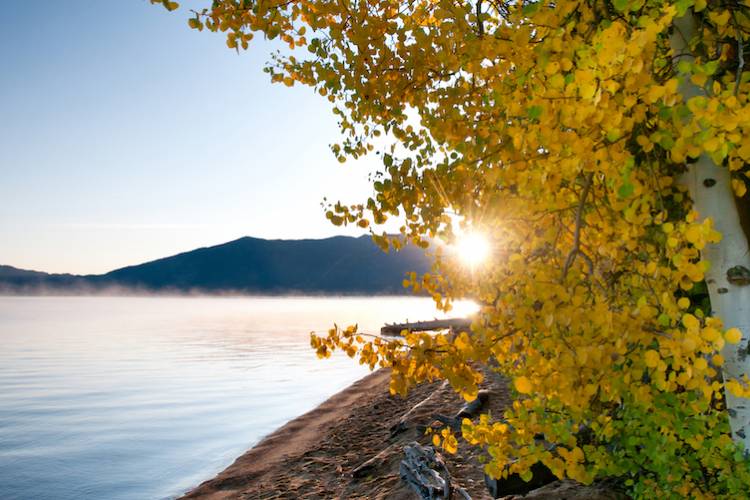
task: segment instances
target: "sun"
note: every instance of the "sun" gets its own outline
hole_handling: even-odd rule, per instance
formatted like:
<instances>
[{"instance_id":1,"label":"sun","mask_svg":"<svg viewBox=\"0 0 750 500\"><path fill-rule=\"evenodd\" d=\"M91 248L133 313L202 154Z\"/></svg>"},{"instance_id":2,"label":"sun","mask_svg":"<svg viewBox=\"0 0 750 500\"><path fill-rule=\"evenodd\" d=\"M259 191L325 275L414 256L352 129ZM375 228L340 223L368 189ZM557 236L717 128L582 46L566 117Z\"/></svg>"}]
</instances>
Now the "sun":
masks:
<instances>
[{"instance_id":1,"label":"sun","mask_svg":"<svg viewBox=\"0 0 750 500\"><path fill-rule=\"evenodd\" d=\"M476 267L486 261L489 256L491 248L490 244L485 235L476 232L472 232L463 235L458 238L455 246L455 250L458 257L464 264L472 268Z\"/></svg>"}]
</instances>

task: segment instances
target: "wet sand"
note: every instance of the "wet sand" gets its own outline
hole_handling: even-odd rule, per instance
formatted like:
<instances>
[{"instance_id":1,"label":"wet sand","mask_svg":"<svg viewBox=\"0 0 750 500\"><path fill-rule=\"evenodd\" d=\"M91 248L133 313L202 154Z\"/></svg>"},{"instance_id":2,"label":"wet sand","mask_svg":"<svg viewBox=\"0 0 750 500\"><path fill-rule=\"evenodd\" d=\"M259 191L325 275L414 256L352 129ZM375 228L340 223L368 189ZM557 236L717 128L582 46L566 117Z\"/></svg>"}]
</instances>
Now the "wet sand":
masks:
<instances>
[{"instance_id":1,"label":"wet sand","mask_svg":"<svg viewBox=\"0 0 750 500\"><path fill-rule=\"evenodd\" d=\"M437 424L435 414L454 415L465 402L441 381L413 388L405 399L388 393L389 371L380 370L365 377L332 397L313 410L294 419L266 437L217 476L186 494L184 498L212 500L260 498L264 499L323 498L411 499L417 497L401 480L398 472L404 445L413 440L427 445L430 438L424 435L424 426ZM459 441L459 452L454 455L443 454L455 484L466 489L474 499L490 498L484 485L482 467L478 460L480 451ZM488 407L493 414L499 414L510 400L507 385L499 378L490 374L483 386L494 392ZM353 476L353 472L359 465L376 456L370 469ZM408 413L405 424L399 433L392 433L391 428Z\"/></svg>"}]
</instances>

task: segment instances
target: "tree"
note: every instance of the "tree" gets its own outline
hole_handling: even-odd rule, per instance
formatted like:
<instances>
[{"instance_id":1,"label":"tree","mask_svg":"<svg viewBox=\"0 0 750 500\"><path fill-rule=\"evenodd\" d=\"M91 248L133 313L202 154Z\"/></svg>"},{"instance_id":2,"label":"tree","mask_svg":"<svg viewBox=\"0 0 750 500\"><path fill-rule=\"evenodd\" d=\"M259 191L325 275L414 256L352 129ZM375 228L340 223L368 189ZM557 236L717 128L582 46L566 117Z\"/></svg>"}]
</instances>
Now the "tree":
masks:
<instances>
[{"instance_id":1,"label":"tree","mask_svg":"<svg viewBox=\"0 0 750 500\"><path fill-rule=\"evenodd\" d=\"M331 149L342 162L382 148L383 168L373 183L375 195L360 205L332 204L327 215L336 224L355 223L368 227L382 244L401 245L375 228L391 217L400 220L402 236L425 247L438 238L452 243L461 232L482 232L492 240L492 262L472 272L437 246L435 273L409 279L413 289L429 291L441 307L449 308L453 298L471 296L482 305L471 331L452 338L413 333L401 341L362 338L353 327L311 339L321 357L340 347L370 366L392 366L391 391L403 392L419 381L446 378L467 400L475 396L481 376L476 366L491 363L511 379L517 400L504 415L463 423L462 436L489 452L488 472L496 476L514 472L525 474L539 460L559 476L589 482L601 476L620 476L637 496L743 496L750 485L750 471L744 452L750 444L748 339L741 332L750 332L750 253L736 198L745 198L750 150L750 73L744 70L744 53L750 37L750 3L745 0L492 0L216 0L190 20L191 28L226 32L228 47L245 49L256 31L284 42L291 50L276 54L267 68L274 82L309 85L331 102L344 138ZM174 9L176 2L151 0ZM539 443L540 433L554 448Z\"/></svg>"}]
</instances>

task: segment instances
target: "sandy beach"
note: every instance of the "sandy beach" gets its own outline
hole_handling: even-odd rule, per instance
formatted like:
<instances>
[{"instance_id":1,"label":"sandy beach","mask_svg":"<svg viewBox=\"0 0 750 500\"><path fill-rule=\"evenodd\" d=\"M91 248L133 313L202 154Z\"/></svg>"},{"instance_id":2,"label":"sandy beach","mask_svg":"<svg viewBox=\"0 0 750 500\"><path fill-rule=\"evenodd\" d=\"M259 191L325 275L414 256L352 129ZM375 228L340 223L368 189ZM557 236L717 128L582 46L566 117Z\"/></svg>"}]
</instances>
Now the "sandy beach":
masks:
<instances>
[{"instance_id":1,"label":"sandy beach","mask_svg":"<svg viewBox=\"0 0 750 500\"><path fill-rule=\"evenodd\" d=\"M427 445L430 438L424 435L424 427L435 424L435 414L454 415L465 402L441 381L415 387L405 398L388 394L388 370L380 370L367 376L330 398L313 410L296 418L266 437L214 478L203 483L182 498L213 500L243 498L279 499L286 498L328 498L409 499L417 497L399 477L399 464L403 456L403 446L413 440ZM443 454L455 486L463 487L475 499L489 498L478 458L480 451L459 441L459 451L454 455ZM498 377L492 376L482 385L493 393L488 410L497 415L510 400L507 385ZM370 466L353 473L358 466L371 459ZM402 424L395 433L393 428L400 420Z\"/></svg>"}]
</instances>

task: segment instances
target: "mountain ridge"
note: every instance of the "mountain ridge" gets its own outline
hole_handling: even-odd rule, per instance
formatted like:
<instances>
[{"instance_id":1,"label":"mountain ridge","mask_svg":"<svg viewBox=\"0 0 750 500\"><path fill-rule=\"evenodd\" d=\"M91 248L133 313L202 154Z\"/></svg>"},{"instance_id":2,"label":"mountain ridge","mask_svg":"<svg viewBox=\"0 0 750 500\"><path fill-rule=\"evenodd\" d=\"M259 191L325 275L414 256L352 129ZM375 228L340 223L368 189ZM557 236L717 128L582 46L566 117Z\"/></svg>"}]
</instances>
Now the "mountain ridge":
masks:
<instances>
[{"instance_id":1,"label":"mountain ridge","mask_svg":"<svg viewBox=\"0 0 750 500\"><path fill-rule=\"evenodd\" d=\"M358 237L336 236L322 239L272 240L247 236L213 246L202 247L138 264L123 267L98 275L55 274L21 269L6 265L0 265L0 294L95 294L118 293L132 294L159 293L231 294L254 295L261 294L348 295L399 294L406 293L401 284L408 271L420 273L429 270L429 262L422 250L409 245L398 252L383 253L368 235Z\"/></svg>"}]
</instances>

